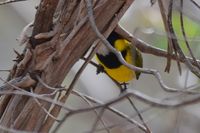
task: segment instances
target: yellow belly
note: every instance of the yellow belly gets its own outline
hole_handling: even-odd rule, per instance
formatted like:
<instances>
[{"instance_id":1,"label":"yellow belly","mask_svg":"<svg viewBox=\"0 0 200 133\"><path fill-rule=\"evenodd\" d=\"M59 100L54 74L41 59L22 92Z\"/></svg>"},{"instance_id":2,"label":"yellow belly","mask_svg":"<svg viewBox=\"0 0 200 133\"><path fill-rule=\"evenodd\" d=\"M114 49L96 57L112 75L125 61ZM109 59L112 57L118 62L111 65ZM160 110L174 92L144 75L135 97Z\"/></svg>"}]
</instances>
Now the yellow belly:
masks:
<instances>
[{"instance_id":1,"label":"yellow belly","mask_svg":"<svg viewBox=\"0 0 200 133\"><path fill-rule=\"evenodd\" d=\"M106 71L109 76L118 82L121 83L127 82L135 78L136 76L135 72L132 70L123 65L120 66L115 68L110 69L109 67L105 66L106 65L102 63L98 58L97 56L97 60L101 66L103 66L105 71ZM130 64L133 64L134 66L133 57L132 48L129 43L129 42L123 39L119 39L115 41L115 45L113 46L117 49L116 50L120 51L127 50L126 56L125 57L125 61ZM112 63L112 60L110 60L110 63Z\"/></svg>"},{"instance_id":2,"label":"yellow belly","mask_svg":"<svg viewBox=\"0 0 200 133\"><path fill-rule=\"evenodd\" d=\"M135 78L135 72L133 72L133 71L129 69L125 66L121 65L123 66L119 66L121 67L115 69L111 69L104 67L105 71L107 72L110 77L112 77L112 78L120 83L127 82Z\"/></svg>"}]
</instances>

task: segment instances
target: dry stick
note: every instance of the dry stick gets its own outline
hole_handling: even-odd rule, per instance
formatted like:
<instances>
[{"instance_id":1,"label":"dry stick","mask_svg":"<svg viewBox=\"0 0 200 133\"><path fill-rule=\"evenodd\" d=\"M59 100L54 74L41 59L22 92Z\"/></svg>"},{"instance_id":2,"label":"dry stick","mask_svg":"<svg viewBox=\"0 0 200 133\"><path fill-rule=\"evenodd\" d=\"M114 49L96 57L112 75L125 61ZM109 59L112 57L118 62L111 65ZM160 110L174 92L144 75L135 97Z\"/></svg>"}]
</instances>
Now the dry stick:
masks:
<instances>
[{"instance_id":1,"label":"dry stick","mask_svg":"<svg viewBox=\"0 0 200 133\"><path fill-rule=\"evenodd\" d=\"M3 2L0 2L0 5L5 5L6 4L18 2L23 1L28 1L26 0L7 0Z\"/></svg>"},{"instance_id":2,"label":"dry stick","mask_svg":"<svg viewBox=\"0 0 200 133\"><path fill-rule=\"evenodd\" d=\"M94 42L95 47L94 47L84 63L79 70L75 76L67 91L66 92L65 96L62 98L65 98L61 100L66 101L74 87L74 86L78 80L83 71L94 55L95 54L98 47L98 44L96 43L100 42L98 40ZM46 125L53 125L53 122L55 121L50 121L46 123L44 124ZM53 89L53 88L47 85L43 82L42 82L45 87ZM61 122L58 124L60 125L63 123ZM56 107L54 108L59 108L57 107ZM40 130L45 130L43 129L42 129ZM57 113L56 115L58 115Z\"/></svg>"},{"instance_id":3,"label":"dry stick","mask_svg":"<svg viewBox=\"0 0 200 133\"><path fill-rule=\"evenodd\" d=\"M173 0L170 0L168 8L167 21L167 26L168 28L167 33L170 33L173 37L174 35L174 38L168 37L171 41L172 43L173 48L176 56L178 56L177 52L178 54L177 49L178 49L176 45L178 44L177 37L175 33L173 32L172 17L173 4ZM180 63L181 62L177 61L177 65L181 76L182 73ZM162 4L162 0L160 0L161 2ZM164 10L164 7L163 8Z\"/></svg>"},{"instance_id":4,"label":"dry stick","mask_svg":"<svg viewBox=\"0 0 200 133\"><path fill-rule=\"evenodd\" d=\"M80 97L84 97L91 101L92 102L100 104L104 104L100 101L99 101L96 99L84 94L77 91L75 91L71 92L75 95L79 96ZM124 116L126 116L126 115L120 112L119 113L121 114L118 114L118 112L119 111L111 107L108 107L108 111L109 110L114 113L115 113L121 117L124 118ZM130 118L132 118L136 116L136 115L132 116L131 117L129 116L125 117L125 118L128 122L133 123L129 120L134 120ZM153 107L148 107L144 109L143 109L140 111L138 112L143 113L152 108ZM111 128L114 126L109 126L106 128ZM117 112L115 112L116 110ZM112 110L113 109L115 110Z\"/></svg>"},{"instance_id":5,"label":"dry stick","mask_svg":"<svg viewBox=\"0 0 200 133\"><path fill-rule=\"evenodd\" d=\"M139 124L138 123L138 122L132 119L128 116L125 114L124 114L121 112L112 107L107 106L109 107L106 108L110 111L123 118L129 122L135 125ZM79 96L80 97L84 97L92 102L97 103L101 105L104 104L104 103L90 96L84 94L80 92L73 90L72 94L73 93L75 95Z\"/></svg>"},{"instance_id":6,"label":"dry stick","mask_svg":"<svg viewBox=\"0 0 200 133\"><path fill-rule=\"evenodd\" d=\"M107 103L100 105L95 106L93 107L87 108L83 108L72 111L66 114L62 120L59 124L52 132L52 133L56 133L58 129L59 129L61 125L60 123L62 123L67 120L70 116L80 113L92 111L96 109L100 109L99 108L111 106L113 104L121 101L128 97L130 95L126 95L126 94L124 95L114 99ZM146 131L146 128L142 125L137 122L136 122L139 129L143 130L141 131Z\"/></svg>"},{"instance_id":7,"label":"dry stick","mask_svg":"<svg viewBox=\"0 0 200 133\"><path fill-rule=\"evenodd\" d=\"M31 132L20 130L18 130L10 128L5 127L1 125L0 124L0 129L6 132L13 133L37 133L35 132Z\"/></svg>"},{"instance_id":8,"label":"dry stick","mask_svg":"<svg viewBox=\"0 0 200 133\"><path fill-rule=\"evenodd\" d=\"M111 101L102 105L96 106L89 108L80 109L76 110L71 110L67 109L71 112L68 116L78 113L80 113L100 108L105 105L108 106L122 100L128 96L132 96L144 102L153 106L159 107L162 108L174 108L188 105L189 104L193 104L199 101L200 99L199 94L198 97L193 98L188 100L179 102L175 101L174 101L170 103L166 103L166 102L162 100L160 101L154 98L152 98L141 93L137 91L134 91L124 94L118 98L114 99ZM22 94L24 93L10 92L2 92L2 94L11 94L24 95L31 96L26 93ZM65 106L64 105L60 105L59 102L55 102L52 104L56 104L62 106L65 110ZM50 101L46 99L42 99L41 97L36 96L37 99L38 98L42 100L48 101ZM35 97L34 95L30 95L34 97Z\"/></svg>"},{"instance_id":9,"label":"dry stick","mask_svg":"<svg viewBox=\"0 0 200 133\"><path fill-rule=\"evenodd\" d=\"M145 133L146 132L147 133L151 133L151 131L148 126L145 122L140 112L132 101L130 97L127 97L127 99L133 108L136 112L137 115L146 129ZM122 89L121 85L115 80L112 78L106 73L115 83L120 89Z\"/></svg>"},{"instance_id":10,"label":"dry stick","mask_svg":"<svg viewBox=\"0 0 200 133\"><path fill-rule=\"evenodd\" d=\"M187 39L187 36L185 32L184 23L182 9L183 11L183 0L180 0L181 9L180 14L180 18L181 28L182 34L184 38L185 43L193 60L196 65L198 68L199 70L200 68L200 66L197 61L193 53L191 48L190 47L189 43Z\"/></svg>"},{"instance_id":11,"label":"dry stick","mask_svg":"<svg viewBox=\"0 0 200 133\"><path fill-rule=\"evenodd\" d=\"M99 42L98 40L94 42L95 47L93 49L89 55L87 59L81 67L74 78L67 91L66 90L65 99L64 97L65 101L66 101L72 90L73 90L74 86L78 80L81 74L91 59L94 55L94 54L96 51L98 47L96 44ZM45 123L45 125L52 125L53 123L53 121L52 121ZM45 87L53 89L53 88L47 85L42 81L43 85L45 85ZM40 81L41 83L41 80Z\"/></svg>"},{"instance_id":12,"label":"dry stick","mask_svg":"<svg viewBox=\"0 0 200 133\"><path fill-rule=\"evenodd\" d=\"M41 76L36 75L37 80L45 87L51 90L52 90L54 91L48 94L47 93L43 94L37 94L40 96L50 96L54 95L58 92L66 91L66 89L64 88L55 88L50 86L45 83L44 82L40 77Z\"/></svg>"},{"instance_id":13,"label":"dry stick","mask_svg":"<svg viewBox=\"0 0 200 133\"><path fill-rule=\"evenodd\" d=\"M174 48L175 48L180 57L183 58L185 64L191 71L193 73L198 77L200 78L200 73L199 69L198 69L192 65L190 61L188 60L180 47L180 46L177 39L175 32L173 28L172 22L171 18L172 20L172 12L171 14L172 10L168 15L168 27L169 25L170 34L172 34L175 38L172 39ZM170 6L173 7L173 2L175 1L171 0L170 2Z\"/></svg>"},{"instance_id":14,"label":"dry stick","mask_svg":"<svg viewBox=\"0 0 200 133\"><path fill-rule=\"evenodd\" d=\"M178 57L174 54L168 54L168 52L164 50L153 46L145 42L134 36L127 31L122 27L119 24L115 29L116 32L131 42L132 42L132 45L136 46L140 51L147 54L151 54L156 56L168 58L166 57L170 56L171 58L171 59L180 61L180 62L184 63L184 60L178 56ZM195 64L192 59L193 58L187 57L186 58L191 61L194 66ZM197 60L198 63L200 63L200 60Z\"/></svg>"},{"instance_id":15,"label":"dry stick","mask_svg":"<svg viewBox=\"0 0 200 133\"><path fill-rule=\"evenodd\" d=\"M135 125L137 127L142 127L142 125L133 119L132 119L127 115L119 111L112 107L108 106L107 109L117 115L121 117L127 121L128 122ZM72 93L77 96L82 97L80 98L84 97L92 102L100 104L105 104L103 103L102 102L97 100L97 99L94 98L84 94L74 90L73 91ZM110 127L105 127L108 128ZM105 131L105 128L104 129Z\"/></svg>"},{"instance_id":16,"label":"dry stick","mask_svg":"<svg viewBox=\"0 0 200 133\"><path fill-rule=\"evenodd\" d=\"M129 122L135 125L139 125L140 127L140 124L136 121L129 118L130 117L126 115L121 112L120 112L117 110L111 107L107 107L108 109L109 110L119 116L123 118ZM80 97L85 101L85 97L86 98L91 101L99 104L105 104L103 103L102 102L95 99L89 96L83 94L77 91L73 90L72 93ZM44 83L46 88L52 89L53 88L49 86L43 82L42 81L42 85ZM55 91L57 88L54 88Z\"/></svg>"},{"instance_id":17,"label":"dry stick","mask_svg":"<svg viewBox=\"0 0 200 133\"><path fill-rule=\"evenodd\" d=\"M66 110L69 111L76 113L80 113L81 111L86 112L84 111L89 111L95 109L97 109L105 105L106 106L108 106L122 100L128 96L132 96L137 99L145 103L156 107L163 108L175 108L197 103L200 99L200 98L199 94L196 95L189 99L182 101L176 101L178 100L173 101L169 102L171 101L166 102L168 101L159 100L155 98L153 98L142 93L138 91L134 90L135 91L128 90L128 92L119 96L119 97L114 99L109 102L108 102L103 105L96 106L89 108L77 109L79 110L72 109L63 105L63 103L56 101L53 100L47 97L42 97L34 93L31 93L26 91L22 91L22 90L22 89L9 83L8 83L10 86L18 90L11 92L7 91L4 91L0 92L0 94L10 94L23 95L37 98L41 100L47 101L62 107ZM0 78L0 80L2 80L5 82L4 80Z\"/></svg>"},{"instance_id":18,"label":"dry stick","mask_svg":"<svg viewBox=\"0 0 200 133\"><path fill-rule=\"evenodd\" d=\"M111 107L107 107L109 111L110 110L112 112L125 119L129 122L133 124L138 125L138 127L142 127L142 125L136 121L129 118L130 117L126 115L121 112L120 112L117 110ZM78 96L83 98L84 97L93 102L100 104L105 104L103 103L102 102L95 99L89 96L83 94L77 91L74 90L71 92ZM48 86L46 83L42 82L41 83L45 85L46 88L52 89L52 87ZM54 88L54 90L58 89L59 88Z\"/></svg>"},{"instance_id":19,"label":"dry stick","mask_svg":"<svg viewBox=\"0 0 200 133\"><path fill-rule=\"evenodd\" d=\"M66 88L54 88L50 86L45 83L44 84L44 80L43 82L42 79L38 76L36 76L37 80L45 87L52 90L56 90L50 94L38 94L41 96L48 96L54 94L56 93L54 92L61 91L65 90L66 92ZM88 100L83 97L82 97L84 100L85 101L90 105L92 106ZM104 122L105 121L101 120L104 127L106 127ZM108 133L110 133L109 129L106 129ZM48 121L45 125L46 125L50 123ZM96 112L98 111L94 110L96 114L98 113ZM41 128L42 132L44 129L42 130Z\"/></svg>"},{"instance_id":20,"label":"dry stick","mask_svg":"<svg viewBox=\"0 0 200 133\"><path fill-rule=\"evenodd\" d=\"M200 5L196 2L194 0L190 0L196 7L200 9Z\"/></svg>"},{"instance_id":21,"label":"dry stick","mask_svg":"<svg viewBox=\"0 0 200 133\"><path fill-rule=\"evenodd\" d=\"M46 97L41 96L35 93L33 93L23 90L23 89L16 86L4 80L0 77L0 80L4 82L9 85L9 86L14 88L15 89L17 90L15 91L0 91L0 95L14 95L12 94L18 95L22 95L31 97L39 99L50 103L54 104L58 106L60 106L67 111L70 111L74 109L71 109L65 106L64 103L62 103L58 101L54 101L53 99Z\"/></svg>"},{"instance_id":22,"label":"dry stick","mask_svg":"<svg viewBox=\"0 0 200 133\"><path fill-rule=\"evenodd\" d=\"M33 97L34 100L38 105L47 115L48 116L55 120L55 121L59 122L60 120L55 117L45 108L43 106L39 101L38 99L34 98ZM32 89L31 88L31 92L34 93Z\"/></svg>"},{"instance_id":23,"label":"dry stick","mask_svg":"<svg viewBox=\"0 0 200 133\"><path fill-rule=\"evenodd\" d=\"M166 33L169 33L169 27L167 25L167 20L166 11L162 2L162 0L158 0L158 3L160 11L162 18ZM174 54L173 53L173 43L171 38L169 36L168 38L168 48L167 52L168 50L168 55ZM169 55L167 58L167 64L165 70L165 71L169 72L170 71L171 63L171 58ZM178 55L176 54L175 54L176 56Z\"/></svg>"},{"instance_id":24,"label":"dry stick","mask_svg":"<svg viewBox=\"0 0 200 133\"><path fill-rule=\"evenodd\" d=\"M100 120L105 130L109 133L111 133L109 129L109 127L108 129L105 122L102 117ZM93 105L87 98L81 95L78 96L83 99L91 108ZM94 111L96 115L97 117L98 115L98 114L97 110L94 110ZM73 90L72 93L74 92Z\"/></svg>"},{"instance_id":25,"label":"dry stick","mask_svg":"<svg viewBox=\"0 0 200 133\"><path fill-rule=\"evenodd\" d=\"M99 31L97 27L96 26L94 19L92 7L91 1L90 0L86 0L87 4L87 8L88 12L89 20L91 24L92 29L94 30L97 35L105 44L111 51L117 55L122 63L128 67L134 70L140 71L144 73L150 74L154 74L158 79L160 79L160 74L158 74L158 71L152 69L148 69L140 68L134 66L126 63L123 59L120 53L113 48L105 38ZM164 88L167 85L161 84ZM174 90L177 91L177 90L172 88L171 90L174 91ZM159 80L160 82L161 83L163 82L160 80ZM169 88L168 86L167 88Z\"/></svg>"},{"instance_id":26,"label":"dry stick","mask_svg":"<svg viewBox=\"0 0 200 133\"><path fill-rule=\"evenodd\" d=\"M71 110L72 114L80 113L90 111L94 109L96 109L100 108L104 106L110 106L123 100L127 98L128 97L133 97L150 105L153 106L161 108L167 108L171 109L179 107L181 107L189 105L198 103L200 100L200 96L199 94L197 95L182 101L172 100L159 100L155 98L153 98L142 93L138 91L134 90L126 90L129 92L120 95L119 97L113 99L106 103L102 105L97 105L93 107L88 108L84 108L75 110Z\"/></svg>"},{"instance_id":27,"label":"dry stick","mask_svg":"<svg viewBox=\"0 0 200 133\"><path fill-rule=\"evenodd\" d=\"M74 27L75 26L77 25L80 18L81 13L84 5L83 2L85 0L81 0L78 8L78 14L74 23Z\"/></svg>"},{"instance_id":28,"label":"dry stick","mask_svg":"<svg viewBox=\"0 0 200 133\"><path fill-rule=\"evenodd\" d=\"M5 70L1 69L0 72L11 72L11 70Z\"/></svg>"},{"instance_id":29,"label":"dry stick","mask_svg":"<svg viewBox=\"0 0 200 133\"><path fill-rule=\"evenodd\" d=\"M185 90L194 90L199 88L200 86L200 85L198 82L197 84L191 85L186 88L183 89ZM94 63L96 62L90 61L90 64L97 68L98 68L98 64ZM116 84L120 89L121 85L120 84L116 82ZM115 82L114 79L111 78L113 77L110 77L107 73L107 76L113 80L113 82ZM80 59L85 60L87 59L83 57L83 58ZM198 93L200 93L196 91L196 95ZM181 95L183 94L179 94L177 95ZM117 33L119 33L118 31ZM121 33L120 35L122 35ZM129 37L129 39L130 39L130 38ZM106 72L105 71L105 73L106 73Z\"/></svg>"},{"instance_id":30,"label":"dry stick","mask_svg":"<svg viewBox=\"0 0 200 133\"><path fill-rule=\"evenodd\" d=\"M92 107L88 108L79 109L75 110L69 109L69 107L64 106L63 103L57 102L48 98L39 96L36 94L28 92L13 91L11 92L0 92L0 94L10 94L23 95L37 98L45 101L50 102L57 105L62 107L67 110L71 112L70 113L66 118L71 115L79 113L86 112L103 107L104 106L109 106L122 100L126 98L127 97L132 96L144 102L153 106L156 106L162 108L172 108L184 106L191 104L193 104L199 101L200 99L199 94L198 97L191 98L191 99L179 102L175 101L171 102L168 103L164 101L160 101L154 98L152 98L141 93L137 91L127 92L129 93L123 94L120 97L116 98L109 102L102 105ZM11 84L10 85L15 88L19 89L21 89ZM140 125L141 127L139 128L143 127L143 129L145 129L144 127Z\"/></svg>"},{"instance_id":31,"label":"dry stick","mask_svg":"<svg viewBox=\"0 0 200 133\"><path fill-rule=\"evenodd\" d=\"M128 100L133 108L136 112L138 116L142 122L145 127L146 127L146 131L147 133L151 133L150 129L149 129L144 120L140 112L136 107L129 97L127 97ZM103 72L118 86L122 91L122 86L114 79L109 75L108 75L106 71ZM96 67L97 67L99 66L95 63L91 61L89 62Z\"/></svg>"},{"instance_id":32,"label":"dry stick","mask_svg":"<svg viewBox=\"0 0 200 133\"><path fill-rule=\"evenodd\" d=\"M181 109L177 109L176 111L176 115L175 122L176 120L175 124L175 128L176 132L179 132L180 127L181 115ZM189 79L189 70L187 70L186 73L184 84L184 88L187 88L187 86ZM180 99L184 99L185 98L184 94Z\"/></svg>"},{"instance_id":33,"label":"dry stick","mask_svg":"<svg viewBox=\"0 0 200 133\"><path fill-rule=\"evenodd\" d=\"M60 123L62 123L67 120L70 116L81 113L86 112L92 111L92 110L100 108L107 106L110 106L119 102L127 98L128 97L133 97L139 99L141 101L148 103L153 106L156 106L162 108L175 108L184 106L194 104L200 101L200 95L198 95L195 97L193 97L190 99L185 100L181 101L172 101L168 103L165 102L167 101L158 100L154 98L152 98L139 92L140 91L133 90L135 91L128 90L130 91L126 93L119 96L120 97L115 98L108 102L102 105L98 105L93 107L87 108L83 108L71 111L65 115L63 119L62 119ZM140 124L136 126L141 126L138 128L146 132L146 128L142 125ZM60 124L54 129L53 133L54 133L59 129L61 125ZM153 101L155 102L152 102Z\"/></svg>"},{"instance_id":34,"label":"dry stick","mask_svg":"<svg viewBox=\"0 0 200 133\"><path fill-rule=\"evenodd\" d=\"M8 82L13 85L17 85L20 81L21 83L22 77L18 77L9 81L4 82L4 81L2 82L6 83L4 85L0 86L0 91L5 90L9 90L10 86L11 85L7 85L9 84L5 82Z\"/></svg>"},{"instance_id":35,"label":"dry stick","mask_svg":"<svg viewBox=\"0 0 200 133\"><path fill-rule=\"evenodd\" d=\"M87 65L91 60L96 52L99 46L98 44L99 40L97 40L94 42L95 46L92 50L90 54L88 56L86 60L77 73L69 87L65 95L67 95L67 98L69 96L74 87L74 86L78 80L84 70Z\"/></svg>"},{"instance_id":36,"label":"dry stick","mask_svg":"<svg viewBox=\"0 0 200 133\"><path fill-rule=\"evenodd\" d=\"M75 76L73 80L68 88L68 89L65 94L66 99L67 101L67 99L71 93L74 88L74 86L78 80L85 68L92 58L96 52L96 51L99 46L97 43L100 41L98 40L97 40L94 42L95 46L92 50L88 56L86 60L79 70ZM64 118L66 117L64 117L62 121L62 122L59 123L55 129L54 132L56 132L65 120ZM69 115L68 113L66 116Z\"/></svg>"},{"instance_id":37,"label":"dry stick","mask_svg":"<svg viewBox=\"0 0 200 133\"><path fill-rule=\"evenodd\" d=\"M75 109L72 109L64 105L64 103L57 101L54 100L50 98L46 97L42 97L37 94L24 91L21 91L17 90L15 91L0 91L0 94L3 95L19 95L28 96L33 98L37 98L37 99L45 101L56 105L61 107L65 110L67 111L71 111ZM15 87L13 86L11 87L17 88L19 87Z\"/></svg>"},{"instance_id":38,"label":"dry stick","mask_svg":"<svg viewBox=\"0 0 200 133\"><path fill-rule=\"evenodd\" d=\"M84 94L74 90L72 93L75 95L76 95L82 98L83 97L84 97L91 101L92 102L100 104L104 104L100 101L99 101L96 99ZM114 113L115 113L120 116L120 117L125 118L128 122L133 123L129 120L132 120L130 119L136 116L136 115L129 117L131 116L126 116L126 115L120 112L119 113L119 115L118 112L116 109L115 109L111 107L108 107L108 111L109 110ZM149 107L147 107L139 111L140 113L141 114L147 111L153 107L151 106ZM177 94L179 95L173 96L173 98L176 97L176 98L181 94ZM166 99L162 99L162 100L166 100L170 98L164 98ZM113 128L109 126L109 127L106 128ZM115 112L116 110L117 112Z\"/></svg>"},{"instance_id":39,"label":"dry stick","mask_svg":"<svg viewBox=\"0 0 200 133\"><path fill-rule=\"evenodd\" d=\"M144 120L142 115L133 102L130 97L127 97L128 100L131 105L136 112L136 113L141 121L142 121L142 123L146 128L146 133L152 133L150 129L146 123L145 124L145 120Z\"/></svg>"},{"instance_id":40,"label":"dry stick","mask_svg":"<svg viewBox=\"0 0 200 133\"><path fill-rule=\"evenodd\" d=\"M107 107L102 107L102 108L99 113L94 123L93 124L91 131L88 133L94 133L98 124L99 120L101 120L102 117L104 112L105 112L105 108Z\"/></svg>"},{"instance_id":41,"label":"dry stick","mask_svg":"<svg viewBox=\"0 0 200 133\"><path fill-rule=\"evenodd\" d=\"M97 35L110 51L114 53L118 58L121 63L127 67L135 71L138 71L146 74L150 74L154 75L159 82L160 85L165 91L170 92L182 92L190 94L196 94L196 92L189 91L185 90L178 90L174 88L171 88L164 84L164 82L161 77L160 73L156 70L154 69L150 69L137 67L133 65L127 63L123 58L120 52L118 51L110 45L110 44L106 39L100 32L96 26L93 14L92 6L90 2L90 0L86 0L87 4L87 8L88 12L89 20L91 24L91 26L94 31Z\"/></svg>"},{"instance_id":42,"label":"dry stick","mask_svg":"<svg viewBox=\"0 0 200 133\"><path fill-rule=\"evenodd\" d=\"M145 122L140 112L136 107L134 103L132 101L130 97L127 97L127 99L133 108L136 112L139 118L142 122L144 126L145 128L146 126L146 131L144 132L151 133L150 129L149 128ZM121 85L114 79L109 75L108 74L105 70L104 72L117 86L122 90L123 89ZM93 66L99 66L97 64ZM94 62L93 64L95 64Z\"/></svg>"},{"instance_id":43,"label":"dry stick","mask_svg":"<svg viewBox=\"0 0 200 133\"><path fill-rule=\"evenodd\" d=\"M44 131L44 133L49 132L49 131L53 125L55 121L55 120L50 117L47 117L46 121L44 123L39 130L39 132L43 133ZM60 112L61 108L62 107L57 106L53 108L52 108L50 112L51 114L57 117ZM65 94L62 98L60 93L59 92L60 96L58 96L57 100L59 100L59 101L64 103L66 98Z\"/></svg>"}]
</instances>

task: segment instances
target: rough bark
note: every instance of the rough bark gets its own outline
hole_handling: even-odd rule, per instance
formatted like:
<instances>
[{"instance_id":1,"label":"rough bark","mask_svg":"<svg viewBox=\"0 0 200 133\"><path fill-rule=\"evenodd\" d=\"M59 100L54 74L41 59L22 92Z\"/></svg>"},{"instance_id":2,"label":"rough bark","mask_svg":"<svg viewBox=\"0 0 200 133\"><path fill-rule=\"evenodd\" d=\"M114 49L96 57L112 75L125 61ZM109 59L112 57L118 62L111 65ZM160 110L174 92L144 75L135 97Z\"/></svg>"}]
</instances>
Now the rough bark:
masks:
<instances>
[{"instance_id":1,"label":"rough bark","mask_svg":"<svg viewBox=\"0 0 200 133\"><path fill-rule=\"evenodd\" d=\"M37 10L35 18L33 31L32 36L27 44L24 54L23 59L17 63L13 69L10 77L14 78L19 77L23 77L29 74L33 79L37 81L35 77L38 74L44 82L50 86L55 87L60 86L65 77L72 67L83 55L97 38L90 26L89 22L86 20L84 21L86 13L85 12L85 7L84 5L81 14L79 14L79 6L83 3L78 0L70 1L72 0L64 0L62 7L61 15L58 21L53 24L53 16L55 13L59 1L53 0L42 0ZM29 131L39 131L42 127L43 123L46 123L50 119L45 119L47 115L41 107L37 104L33 98L25 96L13 95L11 96L4 96L0 102L0 124L5 127ZM102 33L106 36L115 28L119 20L134 0L102 0L100 1L95 1L94 6L94 10L96 21L97 26ZM25 89L29 90L31 87L34 91L34 93L43 94L47 94L53 91L45 87L39 82L30 87ZM34 36L40 33L47 32L52 30L56 31L54 35L48 38L35 39ZM52 105L52 103L47 102L39 100L42 106L48 110ZM21 66L19 65L27 55L32 58L27 58L28 60ZM47 126L48 128L41 130L44 131L48 131L51 126ZM74 21L75 23L78 16L78 20L76 25L74 25ZM55 98L54 94L51 98ZM78 27L79 23L82 26ZM29 55L27 51L30 51ZM1 133L6 131L0 131ZM72 34L75 32L74 36ZM63 1L61 0L59 2Z\"/></svg>"}]
</instances>

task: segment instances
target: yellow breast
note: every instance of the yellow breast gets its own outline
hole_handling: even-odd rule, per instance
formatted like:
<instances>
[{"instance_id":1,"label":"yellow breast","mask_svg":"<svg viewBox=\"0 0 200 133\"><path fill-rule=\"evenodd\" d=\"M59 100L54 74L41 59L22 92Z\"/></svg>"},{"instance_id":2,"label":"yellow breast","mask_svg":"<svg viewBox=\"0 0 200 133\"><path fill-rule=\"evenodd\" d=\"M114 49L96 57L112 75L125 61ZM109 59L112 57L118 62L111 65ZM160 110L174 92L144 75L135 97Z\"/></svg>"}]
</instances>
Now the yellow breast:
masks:
<instances>
[{"instance_id":1,"label":"yellow breast","mask_svg":"<svg viewBox=\"0 0 200 133\"><path fill-rule=\"evenodd\" d=\"M129 69L129 68L125 67L127 66L122 65L116 68L109 68L103 64L97 57L98 62L103 66L105 71L106 71L109 76L120 83L127 82L135 78L136 76L134 71ZM115 41L115 46L114 46L118 51L122 51L126 49L127 51L125 59L126 62L130 64L133 64L133 56L130 49L130 45L129 42L124 39L119 39ZM112 61L111 59L110 64Z\"/></svg>"},{"instance_id":2,"label":"yellow breast","mask_svg":"<svg viewBox=\"0 0 200 133\"><path fill-rule=\"evenodd\" d=\"M104 67L105 71L107 72L110 77L112 77L112 78L120 83L128 82L129 81L133 79L134 77L135 79L135 72L134 72L126 67L126 66L123 65L121 66L120 67L115 69L111 69Z\"/></svg>"}]
</instances>

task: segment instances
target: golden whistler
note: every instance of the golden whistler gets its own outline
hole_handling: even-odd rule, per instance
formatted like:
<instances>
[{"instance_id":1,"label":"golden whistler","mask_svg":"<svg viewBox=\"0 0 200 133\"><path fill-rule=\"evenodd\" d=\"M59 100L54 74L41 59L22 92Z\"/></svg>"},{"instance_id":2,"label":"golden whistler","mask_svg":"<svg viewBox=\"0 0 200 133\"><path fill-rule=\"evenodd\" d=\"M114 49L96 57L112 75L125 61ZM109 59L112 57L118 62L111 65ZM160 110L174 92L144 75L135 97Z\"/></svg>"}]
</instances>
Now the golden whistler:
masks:
<instances>
[{"instance_id":1,"label":"golden whistler","mask_svg":"<svg viewBox=\"0 0 200 133\"><path fill-rule=\"evenodd\" d=\"M139 78L140 74L140 72L135 72L122 64L114 53L110 52L105 46L102 46L98 51L96 55L98 61L100 65L107 74L112 78L121 84L124 83L126 83L131 80L136 78L137 79ZM108 38L109 39L107 39L112 46L121 53L125 61L130 64L134 65L138 67L142 67L143 65L143 61L142 56L139 50L135 47L128 41L115 32L112 32Z\"/></svg>"}]
</instances>

